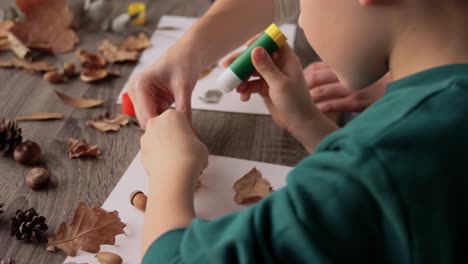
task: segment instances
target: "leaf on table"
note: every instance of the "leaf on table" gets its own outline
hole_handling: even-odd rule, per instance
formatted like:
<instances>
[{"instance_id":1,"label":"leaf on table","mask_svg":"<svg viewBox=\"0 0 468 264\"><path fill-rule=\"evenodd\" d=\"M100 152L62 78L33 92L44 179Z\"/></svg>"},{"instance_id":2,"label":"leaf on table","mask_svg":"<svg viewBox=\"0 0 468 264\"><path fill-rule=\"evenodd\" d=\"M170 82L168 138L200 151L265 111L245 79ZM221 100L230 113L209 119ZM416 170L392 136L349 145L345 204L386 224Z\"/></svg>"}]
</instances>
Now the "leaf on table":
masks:
<instances>
[{"instance_id":1,"label":"leaf on table","mask_svg":"<svg viewBox=\"0 0 468 264\"><path fill-rule=\"evenodd\" d=\"M141 51L146 49L152 47L152 44L148 38L145 33L141 33L137 36L131 36L129 37L121 43L119 48L124 50L131 51Z\"/></svg>"},{"instance_id":2,"label":"leaf on table","mask_svg":"<svg viewBox=\"0 0 468 264\"><path fill-rule=\"evenodd\" d=\"M37 121L50 120L54 120L63 119L65 115L61 113L41 112L37 112L33 113L25 115L20 115L16 116L15 120L18 121Z\"/></svg>"},{"instance_id":3,"label":"leaf on table","mask_svg":"<svg viewBox=\"0 0 468 264\"><path fill-rule=\"evenodd\" d=\"M45 72L56 70L56 67L52 65L47 62L42 61L36 62L28 62L15 57L8 59L0 60L0 68L20 68L32 73Z\"/></svg>"},{"instance_id":4,"label":"leaf on table","mask_svg":"<svg viewBox=\"0 0 468 264\"><path fill-rule=\"evenodd\" d=\"M216 104L220 102L223 95L223 92L219 90L215 89L216 90L210 90L206 91L203 95L198 97L199 99L200 100L208 104Z\"/></svg>"},{"instance_id":5,"label":"leaf on table","mask_svg":"<svg viewBox=\"0 0 468 264\"><path fill-rule=\"evenodd\" d=\"M126 225L122 223L117 211L108 212L100 208L88 208L84 203L80 203L75 211L75 213L71 224L67 225L64 223L60 226L56 234L49 236L48 246L51 246L59 248L65 252L68 256L76 256L77 252L80 250L91 253L98 253L101 245L115 245L115 236L121 234L125 234L124 229Z\"/></svg>"},{"instance_id":6,"label":"leaf on table","mask_svg":"<svg viewBox=\"0 0 468 264\"><path fill-rule=\"evenodd\" d=\"M10 41L6 38L0 38L0 51L7 51L11 50L11 45Z\"/></svg>"},{"instance_id":7,"label":"leaf on table","mask_svg":"<svg viewBox=\"0 0 468 264\"><path fill-rule=\"evenodd\" d=\"M55 92L59 98L60 98L67 104L77 108L90 108L102 105L104 102L103 100L87 98L75 98L62 93L57 91L55 91Z\"/></svg>"},{"instance_id":8,"label":"leaf on table","mask_svg":"<svg viewBox=\"0 0 468 264\"><path fill-rule=\"evenodd\" d=\"M24 21L16 21L10 31L29 47L52 53L63 53L73 50L74 46L79 42L79 38L71 28L73 18L73 14L69 8L67 0L16 0L17 7L25 14L26 18Z\"/></svg>"},{"instance_id":9,"label":"leaf on table","mask_svg":"<svg viewBox=\"0 0 468 264\"><path fill-rule=\"evenodd\" d=\"M217 67L217 64L214 64L212 65L208 68L202 71L199 75L199 80L203 79L204 78L210 74L213 70L214 69Z\"/></svg>"},{"instance_id":10,"label":"leaf on table","mask_svg":"<svg viewBox=\"0 0 468 264\"><path fill-rule=\"evenodd\" d=\"M106 69L102 68L103 69L87 69L82 71L80 75L80 79L84 82L96 82L107 78L109 75L108 71Z\"/></svg>"},{"instance_id":11,"label":"leaf on table","mask_svg":"<svg viewBox=\"0 0 468 264\"><path fill-rule=\"evenodd\" d=\"M105 58L102 56L97 54L91 53L86 50L82 49L81 49L76 52L76 55L79 59L83 68L90 69L98 69L105 68L107 63Z\"/></svg>"},{"instance_id":12,"label":"leaf on table","mask_svg":"<svg viewBox=\"0 0 468 264\"><path fill-rule=\"evenodd\" d=\"M162 27L158 27L157 30L166 31L174 31L181 30L181 28L173 26L160 26Z\"/></svg>"},{"instance_id":13,"label":"leaf on table","mask_svg":"<svg viewBox=\"0 0 468 264\"><path fill-rule=\"evenodd\" d=\"M129 116L121 114L118 114L118 115L111 119L105 118L94 120L89 120L85 123L89 126L93 127L102 132L106 132L113 131L115 132L120 130L120 128L129 124L130 118Z\"/></svg>"},{"instance_id":14,"label":"leaf on table","mask_svg":"<svg viewBox=\"0 0 468 264\"><path fill-rule=\"evenodd\" d=\"M69 138L67 145L67 151L70 159L82 157L84 156L97 157L101 155L101 152L97 146L98 145L90 145L85 139L81 140L80 140L73 138Z\"/></svg>"},{"instance_id":15,"label":"leaf on table","mask_svg":"<svg viewBox=\"0 0 468 264\"><path fill-rule=\"evenodd\" d=\"M272 193L273 189L271 185L267 180L263 178L261 172L254 168L244 176L237 181L235 183L233 187L236 192L234 199L237 204L244 204L249 203L256 202L267 196Z\"/></svg>"},{"instance_id":16,"label":"leaf on table","mask_svg":"<svg viewBox=\"0 0 468 264\"><path fill-rule=\"evenodd\" d=\"M0 38L7 38L9 33L10 33L10 29L14 26L14 22L10 20L2 22L0 22Z\"/></svg>"},{"instance_id":17,"label":"leaf on table","mask_svg":"<svg viewBox=\"0 0 468 264\"><path fill-rule=\"evenodd\" d=\"M113 44L108 40L105 40L100 43L98 48L101 55L105 58L107 62L111 63L122 62L133 62L138 61L139 55L140 54L136 51L130 51L123 49L118 48L118 47Z\"/></svg>"}]
</instances>

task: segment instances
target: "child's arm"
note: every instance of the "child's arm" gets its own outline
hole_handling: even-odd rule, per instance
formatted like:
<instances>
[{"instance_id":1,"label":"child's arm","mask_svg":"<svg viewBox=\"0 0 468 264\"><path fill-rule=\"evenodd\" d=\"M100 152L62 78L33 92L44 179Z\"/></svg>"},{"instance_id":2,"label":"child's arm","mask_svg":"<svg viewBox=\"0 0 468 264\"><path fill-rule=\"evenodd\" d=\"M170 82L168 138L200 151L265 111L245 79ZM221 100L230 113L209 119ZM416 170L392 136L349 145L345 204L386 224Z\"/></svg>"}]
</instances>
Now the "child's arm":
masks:
<instances>
[{"instance_id":1,"label":"child's arm","mask_svg":"<svg viewBox=\"0 0 468 264\"><path fill-rule=\"evenodd\" d=\"M280 127L289 131L294 137L300 141L309 152L313 152L315 148L322 139L334 131L338 129L338 126L325 117L316 107L310 96L299 60L290 47L287 44L279 49L279 51L272 56L276 59L272 60L263 48L257 48L252 51L252 61L261 79L243 83L238 87L237 91L241 93L241 100L245 101L249 100L252 93L259 93L264 99L265 103L271 114L273 119Z\"/></svg>"},{"instance_id":2,"label":"child's arm","mask_svg":"<svg viewBox=\"0 0 468 264\"><path fill-rule=\"evenodd\" d=\"M163 234L171 230L188 226L194 217L193 194L198 177L207 166L208 162L208 152L206 148L194 134L190 125L183 114L169 109L159 117L148 121L147 130L141 141L142 158L145 169L150 178L150 190L146 209L142 248L143 254L152 242Z\"/></svg>"}]
</instances>

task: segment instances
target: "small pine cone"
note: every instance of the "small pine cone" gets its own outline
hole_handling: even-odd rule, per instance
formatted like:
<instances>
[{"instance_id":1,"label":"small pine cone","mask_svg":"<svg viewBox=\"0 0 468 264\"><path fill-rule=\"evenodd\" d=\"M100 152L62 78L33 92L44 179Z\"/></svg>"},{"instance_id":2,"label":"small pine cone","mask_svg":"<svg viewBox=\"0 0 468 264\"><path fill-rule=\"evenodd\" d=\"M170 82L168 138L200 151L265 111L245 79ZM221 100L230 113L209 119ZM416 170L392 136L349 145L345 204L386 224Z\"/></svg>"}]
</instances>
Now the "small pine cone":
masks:
<instances>
[{"instance_id":1,"label":"small pine cone","mask_svg":"<svg viewBox=\"0 0 468 264\"><path fill-rule=\"evenodd\" d=\"M4 205L3 203L0 203L0 216L3 212L4 214L4 210L1 209L5 206Z\"/></svg>"},{"instance_id":2,"label":"small pine cone","mask_svg":"<svg viewBox=\"0 0 468 264\"><path fill-rule=\"evenodd\" d=\"M0 258L0 264L14 264L16 263L14 258L10 257L5 259Z\"/></svg>"},{"instance_id":3,"label":"small pine cone","mask_svg":"<svg viewBox=\"0 0 468 264\"><path fill-rule=\"evenodd\" d=\"M48 242L45 233L48 229L45 217L39 215L33 208L32 208L26 211L17 210L15 217L11 218L10 225L11 232L11 236L15 236L17 240L20 240L26 243L34 243L39 244Z\"/></svg>"},{"instance_id":4,"label":"small pine cone","mask_svg":"<svg viewBox=\"0 0 468 264\"><path fill-rule=\"evenodd\" d=\"M4 156L11 156L11 155L16 147L17 146L22 143L22 132L21 128L18 128L17 122L2 118L0 121L0 154Z\"/></svg>"}]
</instances>

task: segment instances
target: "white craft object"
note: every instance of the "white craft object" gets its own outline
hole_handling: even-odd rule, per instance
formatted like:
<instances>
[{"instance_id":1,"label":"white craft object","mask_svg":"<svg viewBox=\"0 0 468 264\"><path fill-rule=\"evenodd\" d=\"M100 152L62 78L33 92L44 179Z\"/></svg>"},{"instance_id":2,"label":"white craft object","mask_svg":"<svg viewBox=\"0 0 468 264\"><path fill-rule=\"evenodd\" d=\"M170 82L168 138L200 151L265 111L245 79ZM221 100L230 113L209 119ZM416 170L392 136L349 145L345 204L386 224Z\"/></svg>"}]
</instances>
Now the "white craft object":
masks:
<instances>
[{"instance_id":1,"label":"white craft object","mask_svg":"<svg viewBox=\"0 0 468 264\"><path fill-rule=\"evenodd\" d=\"M110 27L110 29L112 32L121 33L125 32L130 26L131 24L131 18L127 13L123 13L112 20Z\"/></svg>"},{"instance_id":2,"label":"white craft object","mask_svg":"<svg viewBox=\"0 0 468 264\"><path fill-rule=\"evenodd\" d=\"M89 21L97 25L101 25L107 21L111 19L108 17L112 15L114 3L110 0L98 0L90 3L86 13L87 13L86 16Z\"/></svg>"}]
</instances>

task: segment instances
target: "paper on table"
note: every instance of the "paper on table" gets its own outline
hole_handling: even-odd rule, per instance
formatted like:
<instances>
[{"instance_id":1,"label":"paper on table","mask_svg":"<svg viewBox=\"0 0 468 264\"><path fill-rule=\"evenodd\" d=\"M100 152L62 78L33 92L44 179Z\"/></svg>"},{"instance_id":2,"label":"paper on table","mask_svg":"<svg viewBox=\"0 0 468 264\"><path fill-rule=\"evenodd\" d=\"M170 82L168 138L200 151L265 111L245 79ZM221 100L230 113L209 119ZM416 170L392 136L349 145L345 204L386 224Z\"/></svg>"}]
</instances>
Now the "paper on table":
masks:
<instances>
[{"instance_id":1,"label":"paper on table","mask_svg":"<svg viewBox=\"0 0 468 264\"><path fill-rule=\"evenodd\" d=\"M271 184L276 191L286 184L286 177L292 168L283 166L251 161L215 156L210 156L209 161L209 167L200 178L202 185L197 191L195 195L195 208L198 218L212 219L228 213L243 210L246 206L237 205L233 199L235 193L233 189L233 183L255 166ZM133 191L140 190L147 193L148 187L148 180L141 162L141 155L138 154L125 173L102 207L109 211L117 210L122 220L127 226L125 229L126 235L117 235L116 246L102 246L100 251L107 251L114 252L120 255L126 264L133 264L140 263L140 243L142 235L143 222L144 214L129 204L129 197ZM65 263L72 261L78 263L96 263L95 254L92 254L80 251L77 257L65 259Z\"/></svg>"},{"instance_id":2,"label":"paper on table","mask_svg":"<svg viewBox=\"0 0 468 264\"><path fill-rule=\"evenodd\" d=\"M223 66L217 66L210 74L198 82L194 90L192 98L192 109L242 113L270 115L261 97L257 95L253 95L249 102L241 102L239 98L239 94L234 91L228 94L224 94L221 100L218 104L211 104L201 101L198 97L203 95L207 90L217 89L215 82L224 70ZM161 30L156 30L152 35L151 40L153 47L144 51L137 66L135 68L131 75L131 77L139 73L157 59L162 56L167 49L174 44L191 25L198 20L194 18L175 16L163 16L158 26ZM292 24L287 24L280 27L288 37L288 42L290 46L294 47L297 26ZM118 103L121 103L121 97L123 92L127 90L128 81L118 98ZM175 28L179 30L164 30L164 28ZM246 47L241 47L237 50L242 50Z\"/></svg>"}]
</instances>

